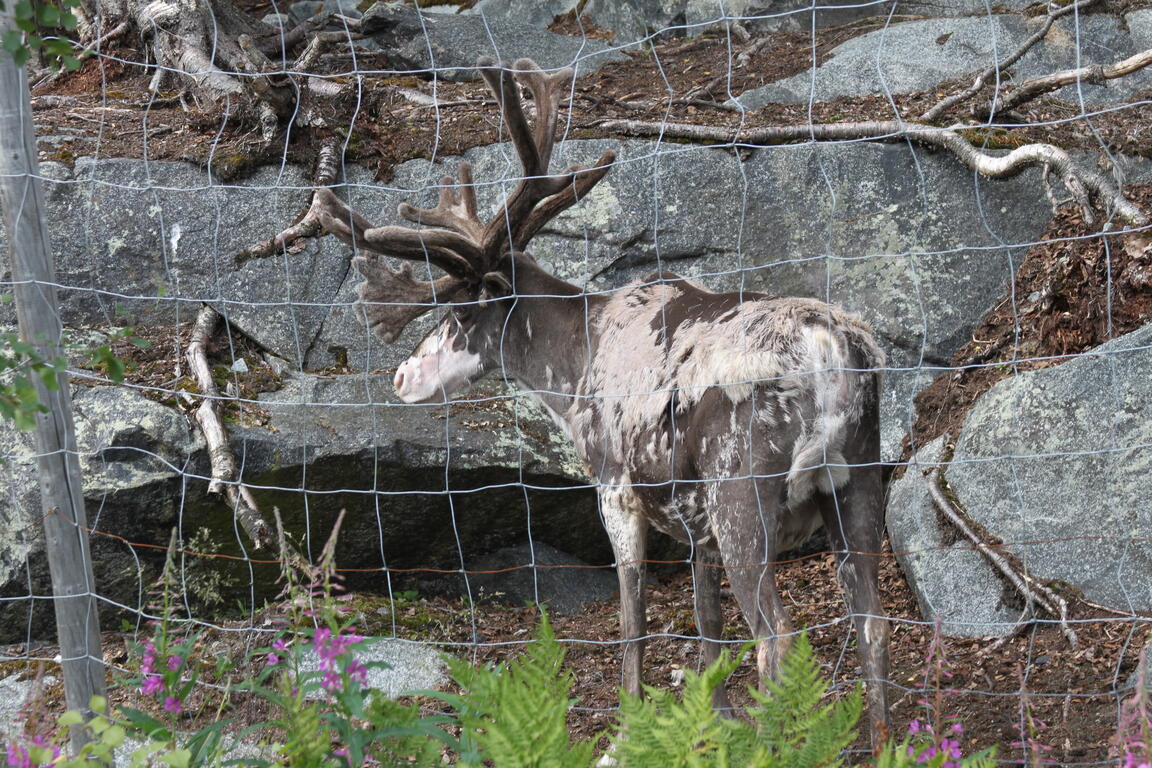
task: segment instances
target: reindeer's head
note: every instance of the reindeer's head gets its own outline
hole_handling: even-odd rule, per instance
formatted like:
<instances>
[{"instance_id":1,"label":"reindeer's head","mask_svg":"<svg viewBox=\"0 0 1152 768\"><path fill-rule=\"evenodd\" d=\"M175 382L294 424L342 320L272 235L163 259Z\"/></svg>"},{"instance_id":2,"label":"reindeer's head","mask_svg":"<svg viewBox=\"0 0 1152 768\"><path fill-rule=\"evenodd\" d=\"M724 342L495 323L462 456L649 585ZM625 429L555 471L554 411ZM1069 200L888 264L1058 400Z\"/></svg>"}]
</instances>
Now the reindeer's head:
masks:
<instances>
[{"instance_id":1,"label":"reindeer's head","mask_svg":"<svg viewBox=\"0 0 1152 768\"><path fill-rule=\"evenodd\" d=\"M366 280L358 286L360 315L384 342L392 342L410 321L437 305L449 304L447 313L396 372L397 395L406 402L433 401L461 391L499 360L499 345L508 314L516 302L516 264L531 260L523 250L537 231L548 221L580 200L608 171L616 156L609 150L592 166L573 165L558 175L548 175L563 84L573 77L570 68L549 75L528 59L517 60L511 70L483 57L476 64L497 101L505 127L522 165L522 179L487 224L478 219L470 163L461 162L458 181L447 175L442 180L437 207L423 210L404 203L399 206L399 216L427 227L418 229L396 226L374 227L329 190L319 192L324 208L320 218L325 229L360 251L353 264ZM415 279L409 264L393 266L385 256L432 264L448 274L432 283ZM537 114L531 124L525 115L517 84L531 91Z\"/></svg>"}]
</instances>

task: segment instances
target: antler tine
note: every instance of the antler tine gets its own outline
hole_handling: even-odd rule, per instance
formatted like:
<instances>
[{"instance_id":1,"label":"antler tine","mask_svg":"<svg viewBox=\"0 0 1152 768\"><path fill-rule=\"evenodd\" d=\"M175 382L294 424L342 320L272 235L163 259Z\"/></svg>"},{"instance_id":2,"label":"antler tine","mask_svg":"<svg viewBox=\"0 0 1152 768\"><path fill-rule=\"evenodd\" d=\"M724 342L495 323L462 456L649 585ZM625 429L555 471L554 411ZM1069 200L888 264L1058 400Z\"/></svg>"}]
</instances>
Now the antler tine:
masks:
<instances>
[{"instance_id":1,"label":"antler tine","mask_svg":"<svg viewBox=\"0 0 1152 768\"><path fill-rule=\"evenodd\" d=\"M469 238L479 247L484 231L484 224L478 219L471 165L465 160L459 167L459 183L449 175L442 176L438 203L435 208L423 209L404 203L400 204L398 211L401 216L410 221L431 226L448 228Z\"/></svg>"},{"instance_id":2,"label":"antler tine","mask_svg":"<svg viewBox=\"0 0 1152 768\"><path fill-rule=\"evenodd\" d=\"M541 157L532 131L524 114L513 72L489 57L481 57L476 64L482 76L496 100L511 140L518 153L526 177L535 177L547 172L546 161Z\"/></svg>"},{"instance_id":3,"label":"antler tine","mask_svg":"<svg viewBox=\"0 0 1152 768\"><path fill-rule=\"evenodd\" d=\"M571 201L544 206L550 214L533 212L541 202L572 187L574 176L585 168L576 166L554 177L547 174L554 143L561 93L560 85L572 76L572 69L565 69L548 75L529 59L519 59L510 70L485 57L478 61L482 75L498 101L511 140L521 161L523 177L508 197L503 207L487 225L481 249L494 263L510 243L513 248L522 248L528 241L521 233L537 231L547 220L575 202L583 193L573 188ZM527 86L532 92L536 108L534 127L529 126L517 89L518 84ZM601 174L589 182L584 191L599 179ZM611 158L605 157L601 162L611 162Z\"/></svg>"},{"instance_id":4,"label":"antler tine","mask_svg":"<svg viewBox=\"0 0 1152 768\"><path fill-rule=\"evenodd\" d=\"M385 343L391 343L412 320L430 310L436 301L442 301L464 287L466 281L450 276L442 277L431 283L414 278L410 264L402 263L394 268L377 254L371 253L353 258L353 265L366 279L356 287L358 299L357 310L363 322Z\"/></svg>"},{"instance_id":5,"label":"antler tine","mask_svg":"<svg viewBox=\"0 0 1152 768\"><path fill-rule=\"evenodd\" d=\"M328 188L317 190L316 196L320 206L317 216L325 232L333 234L354 248L361 248L411 261L427 261L459 278L471 278L476 276L475 264L479 263L481 251L478 242L466 236L446 229L417 230L396 226L374 227L362 216L353 210Z\"/></svg>"},{"instance_id":6,"label":"antler tine","mask_svg":"<svg viewBox=\"0 0 1152 768\"><path fill-rule=\"evenodd\" d=\"M615 161L616 156L614 150L606 150L593 166L577 165L570 166L561 177L566 183L561 191L546 199L532 210L520 228L515 231L512 244L514 249L523 250L535 234L549 221L581 200L608 172Z\"/></svg>"},{"instance_id":7,"label":"antler tine","mask_svg":"<svg viewBox=\"0 0 1152 768\"><path fill-rule=\"evenodd\" d=\"M354 248L364 243L364 233L373 226L362 216L352 209L329 188L321 187L315 191L314 200L319 206L317 214L324 231L334 235Z\"/></svg>"},{"instance_id":8,"label":"antler tine","mask_svg":"<svg viewBox=\"0 0 1152 768\"><path fill-rule=\"evenodd\" d=\"M521 58L513 64L517 80L530 88L536 108L536 118L533 132L534 144L540 159L540 175L547 174L553 148L561 94L560 86L571 80L573 73L572 68L566 68L548 75L531 59Z\"/></svg>"}]
</instances>

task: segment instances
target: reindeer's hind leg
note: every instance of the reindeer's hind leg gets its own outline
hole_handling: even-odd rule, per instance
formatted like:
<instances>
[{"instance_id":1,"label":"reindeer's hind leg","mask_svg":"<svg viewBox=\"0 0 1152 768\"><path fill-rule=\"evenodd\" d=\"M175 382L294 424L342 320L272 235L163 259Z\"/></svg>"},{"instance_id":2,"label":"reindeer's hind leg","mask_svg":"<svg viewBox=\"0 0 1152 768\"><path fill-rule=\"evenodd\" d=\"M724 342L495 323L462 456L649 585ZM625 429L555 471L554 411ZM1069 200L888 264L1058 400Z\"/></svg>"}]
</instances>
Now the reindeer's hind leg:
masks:
<instances>
[{"instance_id":1,"label":"reindeer's hind leg","mask_svg":"<svg viewBox=\"0 0 1152 768\"><path fill-rule=\"evenodd\" d=\"M723 618L720 602L720 594L722 575L720 554L711 550L697 549L693 563L694 603L696 625L702 637L702 663L707 667L718 659L722 645L719 641L723 633ZM713 693L713 707L724 714L728 714L731 707L724 685L719 685Z\"/></svg>"},{"instance_id":2,"label":"reindeer's hind leg","mask_svg":"<svg viewBox=\"0 0 1152 768\"><path fill-rule=\"evenodd\" d=\"M883 493L878 451L865 450L845 451L851 469L849 483L832 494L818 493L817 499L828 535L837 556L839 578L856 628L858 652L867 686L868 713L874 747L884 737L888 724L887 681L889 677L889 627L881 604L878 579L884 527Z\"/></svg>"},{"instance_id":3,"label":"reindeer's hind leg","mask_svg":"<svg viewBox=\"0 0 1152 768\"><path fill-rule=\"evenodd\" d=\"M780 598L775 581L776 535L779 499L783 488L783 471L754 482L750 479L728 480L719 483L714 504L710 506L709 513L731 587L753 635L757 640L757 663L761 679L776 678L782 658L791 644L793 630L791 620ZM749 475L746 469L741 469L738 474Z\"/></svg>"}]
</instances>

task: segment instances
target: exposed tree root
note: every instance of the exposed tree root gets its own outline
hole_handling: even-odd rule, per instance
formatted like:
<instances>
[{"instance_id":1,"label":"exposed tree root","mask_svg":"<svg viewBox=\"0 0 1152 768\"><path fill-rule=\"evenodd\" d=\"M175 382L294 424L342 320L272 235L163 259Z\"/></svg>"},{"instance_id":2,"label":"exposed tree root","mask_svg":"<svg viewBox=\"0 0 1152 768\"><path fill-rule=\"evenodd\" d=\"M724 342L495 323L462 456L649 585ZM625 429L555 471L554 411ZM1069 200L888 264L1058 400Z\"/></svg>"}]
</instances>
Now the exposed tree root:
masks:
<instances>
[{"instance_id":1,"label":"exposed tree root","mask_svg":"<svg viewBox=\"0 0 1152 768\"><path fill-rule=\"evenodd\" d=\"M254 244L234 255L234 262L238 266L251 259L266 258L282 251L293 252L300 240L319 236L323 231L320 214L326 210L317 192L313 192L311 203L308 209L298 216L295 223L282 231L269 240ZM323 142L319 154L315 183L316 189L326 189L336 182L339 172L339 145L336 139L330 137Z\"/></svg>"},{"instance_id":2,"label":"exposed tree root","mask_svg":"<svg viewBox=\"0 0 1152 768\"><path fill-rule=\"evenodd\" d=\"M631 135L668 137L746 145L762 145L801 141L828 141L865 139L886 140L907 140L948 150L970 168L986 178L999 179L1013 177L1029 167L1038 166L1057 176L1081 208L1089 224L1095 220L1089 198L1093 195L1100 205L1131 224L1141 226L1149 223L1149 216L1125 197L1105 175L1077 164L1066 151L1050 144L1030 144L1019 147L1002 156L987 155L973 146L958 132L961 128L940 128L899 121L874 121L763 127L751 129L707 126L680 123L621 120L609 120L599 123L600 128Z\"/></svg>"},{"instance_id":3,"label":"exposed tree root","mask_svg":"<svg viewBox=\"0 0 1152 768\"><path fill-rule=\"evenodd\" d=\"M934 468L926 474L929 491L935 505L961 534L971 541L976 549L1016 588L1030 605L1037 605L1053 616L1058 618L1063 633L1073 649L1079 645L1076 635L1068 623L1068 613L1066 601L1041 582L1033 578L1022 568L1018 567L996 549L996 545L983 540L958 506L948 499L942 486L943 481L939 468ZM1028 611L1021 618L1021 624Z\"/></svg>"},{"instance_id":4,"label":"exposed tree root","mask_svg":"<svg viewBox=\"0 0 1152 768\"><path fill-rule=\"evenodd\" d=\"M149 87L155 94L165 90L188 90L199 104L226 105L227 111L256 119L265 141L271 141L287 118L306 126L323 125L322 110L314 109L311 102L341 95L344 86L306 74L332 45L360 38L358 22L346 20L347 31L321 32L333 14L321 14L286 32L248 17L228 0L83 0L78 12L80 34L95 45L134 30L139 36L143 51L156 67ZM109 33L100 32L105 25L116 25ZM302 47L299 58L289 52Z\"/></svg>"},{"instance_id":5,"label":"exposed tree root","mask_svg":"<svg viewBox=\"0 0 1152 768\"><path fill-rule=\"evenodd\" d=\"M258 506L247 487L240 483L238 466L217 408L221 398L207 361L206 349L221 319L220 314L210 306L204 306L197 315L186 354L190 370L201 391L203 399L194 416L206 440L210 458L212 479L209 486L209 492L215 494L225 493L233 507L236 518L256 548L269 550L283 556L290 553L281 549L275 528L263 519Z\"/></svg>"}]
</instances>

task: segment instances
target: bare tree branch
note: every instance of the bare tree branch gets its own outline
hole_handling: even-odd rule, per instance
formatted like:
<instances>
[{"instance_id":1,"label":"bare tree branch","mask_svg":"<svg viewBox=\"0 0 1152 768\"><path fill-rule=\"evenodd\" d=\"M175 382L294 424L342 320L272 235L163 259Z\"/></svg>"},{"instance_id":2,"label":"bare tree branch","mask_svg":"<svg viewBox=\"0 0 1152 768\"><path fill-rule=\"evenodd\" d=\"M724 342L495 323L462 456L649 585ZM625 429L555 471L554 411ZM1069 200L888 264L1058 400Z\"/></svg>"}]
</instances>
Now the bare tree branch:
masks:
<instances>
[{"instance_id":1,"label":"bare tree branch","mask_svg":"<svg viewBox=\"0 0 1152 768\"><path fill-rule=\"evenodd\" d=\"M942 487L943 480L939 469L935 468L927 472L928 488L935 505L961 534L971 541L976 549L1013 584L1020 593L1031 603L1037 604L1051 615L1059 618L1062 631L1073 649L1078 648L1078 640L1067 620L1067 602L1045 585L1015 566L991 544L983 540L956 505L947 498Z\"/></svg>"},{"instance_id":2,"label":"bare tree branch","mask_svg":"<svg viewBox=\"0 0 1152 768\"><path fill-rule=\"evenodd\" d=\"M1038 166L1057 176L1084 210L1085 219L1093 222L1094 216L1087 204L1089 194L1129 223L1139 226L1149 224L1149 217L1139 207L1127 199L1105 175L1076 163L1065 150L1050 144L1027 144L1000 156L988 155L976 148L955 129L934 127L900 121L874 121L763 127L752 129L706 126L679 123L620 120L609 120L598 124L604 129L631 135L668 137L733 144L763 145L805 140L828 141L861 139L890 140L904 139L948 150L970 168L986 178L999 179L1013 177L1029 167Z\"/></svg>"},{"instance_id":3,"label":"bare tree branch","mask_svg":"<svg viewBox=\"0 0 1152 768\"><path fill-rule=\"evenodd\" d=\"M1064 6L1050 9L1044 24L1012 53L1000 62L985 69L979 74L973 84L963 91L945 98L921 115L919 120L923 122L933 122L946 110L978 93L997 72L1002 72L1022 58L1032 47L1047 35L1053 24L1058 18L1080 10L1096 1L1094 0L1079 0ZM1000 110L1007 109L1001 104Z\"/></svg>"},{"instance_id":4,"label":"bare tree branch","mask_svg":"<svg viewBox=\"0 0 1152 768\"><path fill-rule=\"evenodd\" d=\"M1096 65L1066 70L1030 79L1022 83L1002 98L988 106L989 114L1011 110L1043 94L1080 82L1098 85L1108 80L1120 78L1152 65L1152 49L1147 49L1128 58L1110 65Z\"/></svg>"},{"instance_id":5,"label":"bare tree branch","mask_svg":"<svg viewBox=\"0 0 1152 768\"><path fill-rule=\"evenodd\" d=\"M225 493L233 507L236 518L256 548L268 549L281 554L288 554L279 551L275 530L262 518L258 506L247 487L238 482L239 471L222 422L217 411L220 396L207 361L207 347L221 319L219 313L206 304L198 313L185 355L192 373L204 397L194 416L206 440L210 458L212 479L209 486L209 493Z\"/></svg>"}]
</instances>

